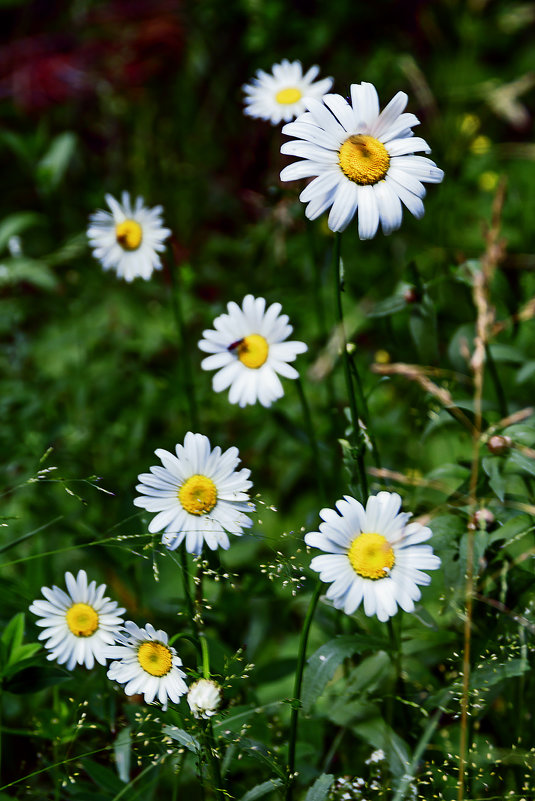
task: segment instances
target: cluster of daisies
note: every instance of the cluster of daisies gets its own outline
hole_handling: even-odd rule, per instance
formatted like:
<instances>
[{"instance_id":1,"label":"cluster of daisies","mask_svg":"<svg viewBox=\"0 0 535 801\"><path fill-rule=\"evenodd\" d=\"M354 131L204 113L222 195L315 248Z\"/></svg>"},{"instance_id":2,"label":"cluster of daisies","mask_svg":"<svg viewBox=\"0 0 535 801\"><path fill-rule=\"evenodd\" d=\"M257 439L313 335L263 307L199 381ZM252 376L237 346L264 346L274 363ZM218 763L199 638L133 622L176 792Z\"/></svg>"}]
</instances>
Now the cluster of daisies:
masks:
<instances>
[{"instance_id":1,"label":"cluster of daisies","mask_svg":"<svg viewBox=\"0 0 535 801\"><path fill-rule=\"evenodd\" d=\"M416 217L423 216L424 183L440 183L444 174L430 159L415 153L430 152L426 142L412 133L419 120L405 110L408 95L399 91L381 112L376 90L370 83L352 84L349 99L330 93L332 78L315 81L320 69L315 65L304 74L299 61L274 64L271 74L259 71L252 83L245 86L245 114L277 123L285 122L282 132L294 138L282 144L281 153L301 159L283 168L280 180L313 179L299 195L310 221L329 210L328 224L332 231L343 231L357 214L360 239L372 239L380 226L387 235L402 225L402 204ZM363 505L349 495L322 511L319 531L306 534L305 543L323 552L312 559L311 567L328 586L326 598L350 616L362 605L366 615L386 621L400 609L411 613L430 579L428 572L440 568L440 560L427 542L433 534L429 528L409 521L411 514L401 512L401 497L395 493L379 492ZM185 694L195 717L214 715L222 699L219 685L203 678L188 688L181 662L166 633L147 623L143 629L121 617L126 610L104 595L106 587L89 581L83 569L77 576L65 573L67 592L57 587L41 589L45 600L36 600L29 609L37 615L48 657L71 669L78 664L90 668L109 659L108 677L122 685L127 695L142 694L146 702L175 703ZM159 448L155 453L161 463L138 476L136 505L154 515L148 526L150 533L162 532L162 544L172 551L183 546L189 554L200 555L204 547L229 549L229 535L239 536L253 525L250 471L241 467L238 448L213 448L205 435L189 431L173 453ZM244 407L258 402L266 408L284 395L280 377L294 379L299 375L291 363L308 349L304 342L288 340L293 330L279 302L266 306L265 299L247 295L240 305L229 301L226 313L219 315L197 344L205 355L200 367L214 371L213 391L228 391L229 402ZM161 207L146 208L141 197L134 204L125 192L121 202L106 194L109 210L93 214L87 234L96 259L128 282L139 276L147 280L161 265L160 254L171 231L163 226Z\"/></svg>"},{"instance_id":2,"label":"cluster of daisies","mask_svg":"<svg viewBox=\"0 0 535 801\"><path fill-rule=\"evenodd\" d=\"M185 681L186 675L181 669L182 662L175 649L170 645L166 632L156 629L149 623L142 629L132 621L124 621L122 615L127 611L105 595L107 585L88 582L86 571L80 570L75 578L69 571L65 575L66 592L57 586L40 588L45 599L34 600L29 610L38 616L37 625L43 629L39 636L49 651L48 658L66 666L70 671L78 664L90 669L97 663L104 666L108 659L112 660L107 673L108 678L124 686L125 693L130 696L136 694L143 695L146 704L158 700L165 711L169 700L175 704L186 692L190 708L196 718L207 718L216 713L221 701L221 688L213 681L200 679L188 687Z\"/></svg>"}]
</instances>

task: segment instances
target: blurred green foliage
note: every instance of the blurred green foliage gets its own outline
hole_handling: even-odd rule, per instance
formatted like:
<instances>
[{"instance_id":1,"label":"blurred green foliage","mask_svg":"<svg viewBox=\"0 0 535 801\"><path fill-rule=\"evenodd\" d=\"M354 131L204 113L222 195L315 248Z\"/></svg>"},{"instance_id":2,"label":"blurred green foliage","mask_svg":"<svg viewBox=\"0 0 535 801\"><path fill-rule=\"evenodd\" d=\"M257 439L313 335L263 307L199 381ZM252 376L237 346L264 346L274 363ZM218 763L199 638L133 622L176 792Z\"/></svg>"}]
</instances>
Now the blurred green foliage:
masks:
<instances>
[{"instance_id":1,"label":"blurred green foliage","mask_svg":"<svg viewBox=\"0 0 535 801\"><path fill-rule=\"evenodd\" d=\"M306 224L296 185L281 185L280 130L242 116L241 84L283 57L319 64L344 96L352 82L372 81L384 105L399 89L407 91L434 159L447 173L443 185L430 187L423 221L406 214L400 232L361 243L353 224L342 239L347 325L383 467L405 477L388 485L403 495L405 508L430 520L442 565L416 614L393 619L401 647L402 687L398 686L383 625L359 612L350 618L320 603L312 633L297 757L299 792L310 801L326 797L333 775L360 776L372 749L385 749L381 799L408 792L405 773L416 776L419 798L456 799L459 729L471 436L431 394L402 376L381 376L369 369L374 362L422 364L470 420L474 417L472 375L466 356L476 334L471 276L479 268L496 188L506 181L501 231L507 250L490 288L496 319L505 323L489 348L496 375L486 365L483 423L510 437L516 447L499 456L482 446L477 498L492 516L477 522L474 536L476 575L467 798L529 798L533 789L532 710L535 694L532 675L535 434L533 416L502 426L500 420L532 405L535 364L534 312L518 313L535 295L533 98L533 3L477 0L402 3L288 2L281 0L76 3L2 2L0 19L15 35L1 56L3 187L0 203L0 449L4 455L1 560L4 797L73 800L200 797L194 722L190 714L144 707L109 685L103 671L69 673L36 653L37 628L22 616L42 585L63 584L63 573L81 568L100 581L141 626L148 620L172 633L185 629L185 607L178 561L147 533L148 516L132 506L136 476L154 462L154 448L172 449L189 428L183 359L193 361L201 431L224 448L235 445L252 474L259 512L252 534L233 541L230 551L205 557L205 617L213 669L224 683L227 706L214 725L234 798L278 798L284 782L289 711L299 634L312 586L302 534L318 526L318 510L351 491L340 442L348 437L343 380L331 344L335 319L330 277L332 238L324 220ZM328 496L320 501L299 396L293 382L285 381L285 397L270 409L234 407L213 391L195 342L229 302L250 292L280 302L309 352L298 360L320 446ZM163 207L174 238L163 267L149 282L121 283L91 258L84 235L89 213L125 189ZM185 355L172 315L170 270L176 270L189 339ZM195 653L185 639L176 644L187 667L195 667Z\"/></svg>"}]
</instances>

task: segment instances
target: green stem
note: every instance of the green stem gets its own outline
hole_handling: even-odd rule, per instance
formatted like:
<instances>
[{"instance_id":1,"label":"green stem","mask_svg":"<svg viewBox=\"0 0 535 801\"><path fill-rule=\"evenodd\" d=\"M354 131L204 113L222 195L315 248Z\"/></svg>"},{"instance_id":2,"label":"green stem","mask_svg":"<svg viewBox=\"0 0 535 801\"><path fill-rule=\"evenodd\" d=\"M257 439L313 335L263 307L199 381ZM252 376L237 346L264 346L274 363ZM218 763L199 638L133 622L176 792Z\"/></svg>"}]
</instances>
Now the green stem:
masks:
<instances>
[{"instance_id":1,"label":"green stem","mask_svg":"<svg viewBox=\"0 0 535 801\"><path fill-rule=\"evenodd\" d=\"M215 742L211 719L206 720L207 749L211 765L215 789L217 796L224 801L225 795L220 763L219 754Z\"/></svg>"},{"instance_id":2,"label":"green stem","mask_svg":"<svg viewBox=\"0 0 535 801\"><path fill-rule=\"evenodd\" d=\"M196 622L195 612L190 585L190 579L187 553L183 542L179 550L180 550L181 563L183 578L184 593L186 601L186 604L196 645L200 654L202 655L202 645L197 620Z\"/></svg>"},{"instance_id":3,"label":"green stem","mask_svg":"<svg viewBox=\"0 0 535 801\"><path fill-rule=\"evenodd\" d=\"M208 680L210 679L210 674L209 655L208 644L206 639L203 635L200 639L202 653L202 657L203 677Z\"/></svg>"},{"instance_id":4,"label":"green stem","mask_svg":"<svg viewBox=\"0 0 535 801\"><path fill-rule=\"evenodd\" d=\"M494 386L501 418L506 418L508 415L508 407L506 397L490 347L487 343L485 349L486 359L489 370Z\"/></svg>"},{"instance_id":5,"label":"green stem","mask_svg":"<svg viewBox=\"0 0 535 801\"><path fill-rule=\"evenodd\" d=\"M181 351L180 356L180 361L182 365L184 374L184 386L188 407L190 423L194 431L199 431L199 425L195 390L195 386L191 361L191 352L185 323L182 311L180 290L175 272L177 266L174 262L170 249L170 272L172 288L171 297L173 311L179 335Z\"/></svg>"},{"instance_id":6,"label":"green stem","mask_svg":"<svg viewBox=\"0 0 535 801\"><path fill-rule=\"evenodd\" d=\"M394 677L391 694L388 701L387 712L387 722L392 728L393 724L393 715L395 698L401 694L401 684L402 680L401 673L401 637L402 615L402 610L398 611L399 618L398 631L391 617L388 619L387 624L391 645L391 658L394 669Z\"/></svg>"},{"instance_id":7,"label":"green stem","mask_svg":"<svg viewBox=\"0 0 535 801\"><path fill-rule=\"evenodd\" d=\"M356 463L360 488L361 500L365 505L368 495L367 480L364 459L364 445L359 423L359 414L351 375L350 360L347 348L342 299L343 284L341 254L341 234L336 232L333 253L333 272L334 276L337 314L340 336L342 343L342 359L344 367L345 382L348 395L350 412L356 451Z\"/></svg>"},{"instance_id":8,"label":"green stem","mask_svg":"<svg viewBox=\"0 0 535 801\"><path fill-rule=\"evenodd\" d=\"M301 704L300 700L303 675L306 657L308 638L314 614L323 586L322 582L318 580L317 585L309 604L301 634L295 678L292 703L289 743L288 760L288 774L286 794L286 801L292 801L294 785L295 757L297 738L299 711Z\"/></svg>"},{"instance_id":9,"label":"green stem","mask_svg":"<svg viewBox=\"0 0 535 801\"><path fill-rule=\"evenodd\" d=\"M321 466L320 459L319 447L311 417L310 408L304 390L302 382L300 377L298 377L296 383L297 388L301 403L304 421L312 453L312 458L315 464L314 471L315 479L317 483L317 487L321 497L326 498L325 488Z\"/></svg>"},{"instance_id":10,"label":"green stem","mask_svg":"<svg viewBox=\"0 0 535 801\"><path fill-rule=\"evenodd\" d=\"M352 372L355 380L355 384L357 391L359 405L362 410L362 414L372 448L372 453L376 467L381 470L381 461L379 452L377 446L373 427L370 421L370 417L367 402L364 393L361 379L359 374L355 356L352 356L350 363Z\"/></svg>"}]
</instances>

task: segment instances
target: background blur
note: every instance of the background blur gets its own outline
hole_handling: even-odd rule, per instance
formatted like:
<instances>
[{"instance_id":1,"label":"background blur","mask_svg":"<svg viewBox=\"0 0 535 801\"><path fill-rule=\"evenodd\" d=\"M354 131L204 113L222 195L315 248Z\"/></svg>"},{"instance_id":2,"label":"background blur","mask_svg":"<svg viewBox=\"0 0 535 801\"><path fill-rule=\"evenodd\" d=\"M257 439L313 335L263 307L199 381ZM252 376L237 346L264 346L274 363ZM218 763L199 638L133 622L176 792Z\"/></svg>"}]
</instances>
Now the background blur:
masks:
<instances>
[{"instance_id":1,"label":"background blur","mask_svg":"<svg viewBox=\"0 0 535 801\"><path fill-rule=\"evenodd\" d=\"M307 595L273 583L257 569L300 548L302 530L317 527L318 498L295 382L284 382L286 396L271 409L233 407L211 391L211 375L201 372L197 341L230 299L239 301L249 292L280 303L309 352L298 362L321 443L330 505L348 489L337 439L345 437L344 389L326 348L335 318L328 270L332 238L324 219L305 225L299 183L281 185L278 172L290 160L278 153L284 138L277 127L243 116L241 85L282 58L297 59L335 78L334 91L346 96L351 82L370 81L376 85L383 107L398 90L405 90L437 164L445 170L444 184L430 187L423 221L405 214L402 229L391 236L360 243L354 223L343 238L348 328L355 344L384 468L439 479L453 492L465 480L471 439L443 414L435 401L409 382L382 380L368 369L373 361L400 361L445 367L444 384L470 412L471 390L460 341L473 335L474 310L465 266L482 253L494 195L502 177L507 183L502 225L508 252L493 288L498 317L509 318L535 291L533 102L535 95L533 60L535 3L475 0L392 2L245 0L73 2L2 0L0 30L11 34L0 50L2 192L0 196L0 450L4 458L4 563L1 587L4 620L28 606L43 584L62 584L64 571L82 568L104 582L137 622L176 627L176 606L181 590L174 561L160 556L157 538L145 537L147 518L132 506L136 475L155 463L154 448L173 449L188 429L183 362L172 313L170 269L176 270L190 338L202 432L222 448L237 445L263 503L279 511L262 510L255 531L222 555L223 569L239 572L242 592L255 594L250 609L228 585L208 585L218 664L243 645L246 659L266 668L250 689L259 704L286 695ZM92 259L84 236L89 214L125 189L164 209L164 221L174 234L163 268L148 282L123 283ZM5 694L4 725L12 730L4 763L6 781L26 773L66 752L60 744L72 741L74 724L63 698L76 693L75 680L68 679L63 696ZM505 386L515 394L509 411L532 404L535 349L532 323L508 329L494 354ZM105 742L118 711L99 699L106 681L95 677L91 718ZM405 507L424 513L441 505L445 496L417 486L403 489ZM98 797L86 774L81 784L61 791L68 798ZM35 778L44 799L66 775ZM486 410L490 421L500 418L498 397L489 385ZM323 625L335 633L342 624L324 611ZM9 791L35 797L32 782ZM324 734L309 725L316 750ZM38 634L32 622L25 635L30 642ZM451 626L460 632L461 621L452 614ZM438 644L429 665L441 661ZM38 469L57 468L35 480ZM115 542L117 534L139 539Z\"/></svg>"}]
</instances>

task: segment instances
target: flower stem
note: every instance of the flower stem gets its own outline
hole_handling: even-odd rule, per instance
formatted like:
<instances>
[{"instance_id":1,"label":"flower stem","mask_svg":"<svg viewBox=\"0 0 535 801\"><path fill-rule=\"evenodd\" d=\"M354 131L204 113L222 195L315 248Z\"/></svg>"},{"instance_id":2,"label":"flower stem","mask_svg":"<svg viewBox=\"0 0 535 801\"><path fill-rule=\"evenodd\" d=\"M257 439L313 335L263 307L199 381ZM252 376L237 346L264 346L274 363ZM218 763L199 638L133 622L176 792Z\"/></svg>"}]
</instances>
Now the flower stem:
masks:
<instances>
[{"instance_id":1,"label":"flower stem","mask_svg":"<svg viewBox=\"0 0 535 801\"><path fill-rule=\"evenodd\" d=\"M314 470L313 470L319 493L322 498L326 498L325 486L323 478L323 473L321 468L319 447L311 417L310 408L305 394L303 385L300 376L296 381L297 388L301 403L304 421L312 453L312 458L315 464Z\"/></svg>"},{"instance_id":2,"label":"flower stem","mask_svg":"<svg viewBox=\"0 0 535 801\"><path fill-rule=\"evenodd\" d=\"M346 386L349 402L350 413L356 450L356 464L361 497L360 499L365 505L368 495L367 480L364 459L364 444L359 422L359 414L351 374L350 358L348 354L344 320L342 299L343 283L341 253L341 234L336 232L333 253L333 272L335 283L335 290L337 314L342 350L342 357Z\"/></svg>"},{"instance_id":3,"label":"flower stem","mask_svg":"<svg viewBox=\"0 0 535 801\"><path fill-rule=\"evenodd\" d=\"M220 765L219 753L216 747L212 724L212 722L209 718L205 723L205 729L207 745L206 751L207 750L211 766L213 779L214 783L214 787L217 797L224 800L226 795L224 789Z\"/></svg>"},{"instance_id":4,"label":"flower stem","mask_svg":"<svg viewBox=\"0 0 535 801\"><path fill-rule=\"evenodd\" d=\"M191 361L191 351L189 342L181 304L181 296L176 271L178 272L178 268L175 262L170 248L168 249L171 254L169 271L172 285L171 302L180 341L180 361L183 369L184 379L184 386L191 426L193 431L199 430L195 385L193 378L193 373Z\"/></svg>"},{"instance_id":5,"label":"flower stem","mask_svg":"<svg viewBox=\"0 0 535 801\"><path fill-rule=\"evenodd\" d=\"M286 793L286 801L292 801L294 785L295 757L297 738L299 710L301 706L300 698L307 646L309 633L315 611L322 589L322 582L318 580L317 585L309 604L301 634L294 685L290 729L288 757L288 773Z\"/></svg>"},{"instance_id":6,"label":"flower stem","mask_svg":"<svg viewBox=\"0 0 535 801\"><path fill-rule=\"evenodd\" d=\"M180 553L184 591L187 609L195 642L200 655L203 656L202 645L198 624L196 619L190 584L190 579L187 553L183 543L180 549Z\"/></svg>"}]
</instances>

